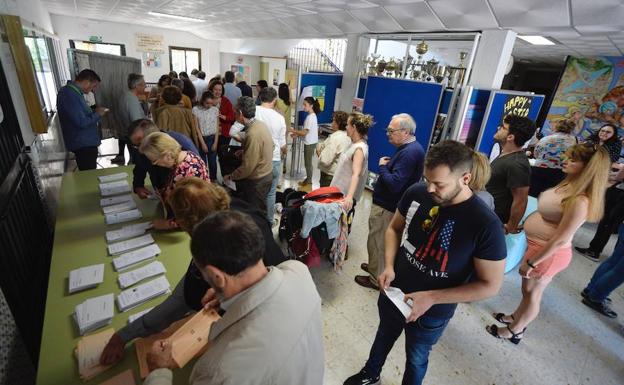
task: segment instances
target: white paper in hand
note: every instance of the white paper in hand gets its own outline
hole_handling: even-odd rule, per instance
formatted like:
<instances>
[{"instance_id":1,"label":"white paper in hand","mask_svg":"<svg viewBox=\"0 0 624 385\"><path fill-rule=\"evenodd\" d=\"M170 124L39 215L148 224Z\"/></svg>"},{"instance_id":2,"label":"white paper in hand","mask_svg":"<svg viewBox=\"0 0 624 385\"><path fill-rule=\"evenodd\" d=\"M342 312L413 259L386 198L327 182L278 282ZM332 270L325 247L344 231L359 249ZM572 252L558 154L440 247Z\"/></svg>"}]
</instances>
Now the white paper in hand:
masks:
<instances>
[{"instance_id":1,"label":"white paper in hand","mask_svg":"<svg viewBox=\"0 0 624 385\"><path fill-rule=\"evenodd\" d=\"M401 312L406 319L412 311L412 309L410 305L404 301L404 294L401 289L394 287L388 287L387 289L383 289L385 294Z\"/></svg>"}]
</instances>

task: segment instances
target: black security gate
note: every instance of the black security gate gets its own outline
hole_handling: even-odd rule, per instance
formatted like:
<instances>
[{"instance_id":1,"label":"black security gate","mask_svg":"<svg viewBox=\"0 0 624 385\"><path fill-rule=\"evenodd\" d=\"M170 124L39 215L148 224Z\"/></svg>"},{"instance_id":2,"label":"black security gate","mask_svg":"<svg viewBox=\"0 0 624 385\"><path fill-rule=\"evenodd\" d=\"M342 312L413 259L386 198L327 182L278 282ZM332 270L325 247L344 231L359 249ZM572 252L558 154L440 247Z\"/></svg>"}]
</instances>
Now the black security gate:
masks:
<instances>
[{"instance_id":1,"label":"black security gate","mask_svg":"<svg viewBox=\"0 0 624 385\"><path fill-rule=\"evenodd\" d=\"M37 366L45 305L53 232L38 180L29 155L24 143L4 72L0 66L0 260L0 286L34 365Z\"/></svg>"}]
</instances>

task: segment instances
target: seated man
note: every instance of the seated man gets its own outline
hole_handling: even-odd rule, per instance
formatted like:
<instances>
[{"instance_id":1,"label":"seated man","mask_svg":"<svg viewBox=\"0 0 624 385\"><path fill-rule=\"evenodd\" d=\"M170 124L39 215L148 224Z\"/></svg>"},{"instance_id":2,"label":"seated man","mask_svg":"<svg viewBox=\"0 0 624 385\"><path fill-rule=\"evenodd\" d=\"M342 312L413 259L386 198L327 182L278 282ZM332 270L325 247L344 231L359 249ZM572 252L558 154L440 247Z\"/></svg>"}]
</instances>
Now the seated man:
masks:
<instances>
[{"instance_id":1,"label":"seated man","mask_svg":"<svg viewBox=\"0 0 624 385\"><path fill-rule=\"evenodd\" d=\"M193 231L191 245L194 263L203 277L212 287L225 313L222 318L212 325L209 337L209 348L196 362L189 380L190 384L232 384L317 385L323 383L324 357L320 298L307 267L298 261L287 261L275 267L266 267L263 262L262 235L257 225L247 215L231 211L220 211L207 216ZM148 358L148 365L152 371L145 381L147 385L171 384L173 375L170 369L175 367L171 354L171 346L165 341L156 341Z\"/></svg>"}]
</instances>

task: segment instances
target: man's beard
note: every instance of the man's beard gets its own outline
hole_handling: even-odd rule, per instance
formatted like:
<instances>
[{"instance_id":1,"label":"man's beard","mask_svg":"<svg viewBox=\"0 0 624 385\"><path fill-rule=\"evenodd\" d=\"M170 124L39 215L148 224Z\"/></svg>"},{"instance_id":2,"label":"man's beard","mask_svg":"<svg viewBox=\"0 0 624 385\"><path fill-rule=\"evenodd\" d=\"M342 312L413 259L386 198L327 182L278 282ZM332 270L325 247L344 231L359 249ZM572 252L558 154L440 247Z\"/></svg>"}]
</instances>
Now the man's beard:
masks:
<instances>
[{"instance_id":1,"label":"man's beard","mask_svg":"<svg viewBox=\"0 0 624 385\"><path fill-rule=\"evenodd\" d=\"M457 181L455 189L444 196L439 196L433 193L430 193L431 198L438 204L442 206L446 206L450 204L462 190L462 188L458 182Z\"/></svg>"}]
</instances>

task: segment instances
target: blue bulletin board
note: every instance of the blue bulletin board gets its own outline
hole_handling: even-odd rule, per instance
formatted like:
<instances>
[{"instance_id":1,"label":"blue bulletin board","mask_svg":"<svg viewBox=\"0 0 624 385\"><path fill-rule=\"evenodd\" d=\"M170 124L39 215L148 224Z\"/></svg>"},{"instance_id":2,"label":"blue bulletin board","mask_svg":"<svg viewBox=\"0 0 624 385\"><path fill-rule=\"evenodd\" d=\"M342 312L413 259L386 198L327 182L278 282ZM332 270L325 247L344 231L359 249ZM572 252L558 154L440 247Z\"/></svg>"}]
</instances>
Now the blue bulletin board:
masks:
<instances>
[{"instance_id":1,"label":"blue bulletin board","mask_svg":"<svg viewBox=\"0 0 624 385\"><path fill-rule=\"evenodd\" d=\"M374 76L368 76L364 101L363 112L372 115L375 123L369 131L368 139L369 149L369 170L378 174L378 160L383 156L391 156L397 149L389 143L386 134L386 129L393 115L401 113L409 113L417 122L416 138L426 152L428 147L440 105L443 88L441 84Z\"/></svg>"},{"instance_id":2,"label":"blue bulletin board","mask_svg":"<svg viewBox=\"0 0 624 385\"><path fill-rule=\"evenodd\" d=\"M492 151L494 144L493 137L504 117L509 114L516 114L522 116L526 116L534 121L537 119L539 112L544 101L544 96L523 92L517 92L501 90L494 90L491 94L480 131L476 147L479 151L489 155Z\"/></svg>"},{"instance_id":3,"label":"blue bulletin board","mask_svg":"<svg viewBox=\"0 0 624 385\"><path fill-rule=\"evenodd\" d=\"M461 119L459 123L459 129L455 138L458 141L467 145L472 148L475 148L483 121L490 96L492 91L488 89L480 89L469 86L465 89L469 94L467 97L467 101L463 108Z\"/></svg>"},{"instance_id":4,"label":"blue bulletin board","mask_svg":"<svg viewBox=\"0 0 624 385\"><path fill-rule=\"evenodd\" d=\"M362 99L364 98L366 89L367 79L366 77L361 77L358 83L357 98Z\"/></svg>"},{"instance_id":5,"label":"blue bulletin board","mask_svg":"<svg viewBox=\"0 0 624 385\"><path fill-rule=\"evenodd\" d=\"M301 80L299 88L299 100L298 104L299 118L298 123L302 126L307 114L299 109L303 99L308 96L312 96L318 99L322 97L323 101L319 100L322 111L317 116L318 124L331 123L336 101L336 90L342 87L342 73L318 73L305 73L301 74Z\"/></svg>"},{"instance_id":6,"label":"blue bulletin board","mask_svg":"<svg viewBox=\"0 0 624 385\"><path fill-rule=\"evenodd\" d=\"M439 113L446 114L448 114L448 112L452 98L453 93L453 89L445 89L442 96L442 99L439 111Z\"/></svg>"}]
</instances>

